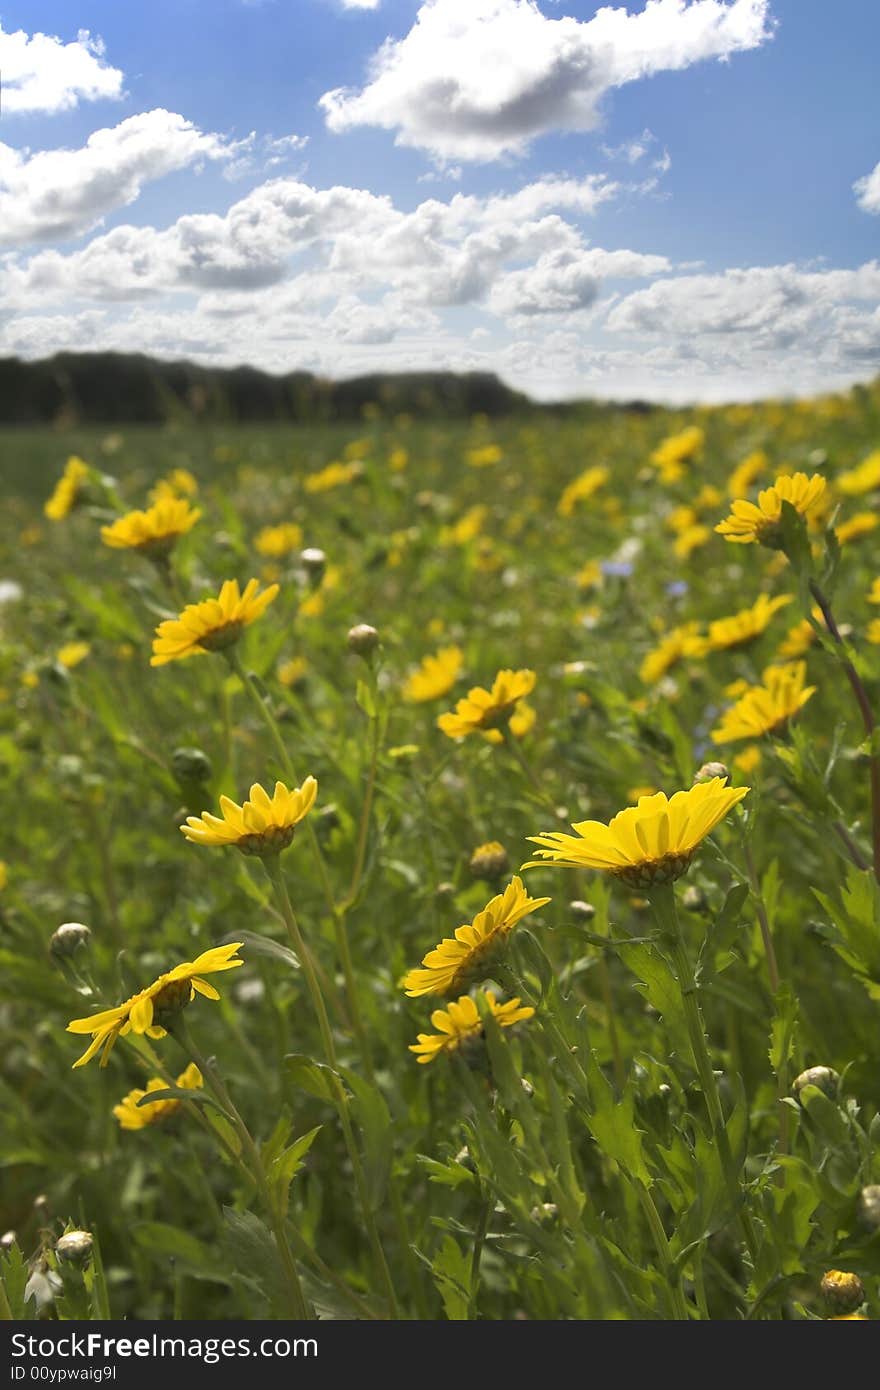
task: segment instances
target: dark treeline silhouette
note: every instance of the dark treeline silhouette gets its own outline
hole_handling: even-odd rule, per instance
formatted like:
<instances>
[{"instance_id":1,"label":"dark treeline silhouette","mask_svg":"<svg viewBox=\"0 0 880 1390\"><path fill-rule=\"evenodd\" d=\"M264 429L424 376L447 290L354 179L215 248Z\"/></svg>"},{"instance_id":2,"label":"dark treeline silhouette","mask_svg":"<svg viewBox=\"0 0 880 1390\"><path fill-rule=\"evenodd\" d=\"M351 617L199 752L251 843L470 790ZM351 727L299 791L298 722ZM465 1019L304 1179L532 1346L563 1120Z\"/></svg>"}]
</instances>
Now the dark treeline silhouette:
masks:
<instances>
[{"instance_id":1,"label":"dark treeline silhouette","mask_svg":"<svg viewBox=\"0 0 880 1390\"><path fill-rule=\"evenodd\" d=\"M16 358L0 359L0 425L61 424L158 424L187 420L217 423L349 421L363 418L365 405L377 406L384 417L403 412L415 416L467 417L480 413L492 416L568 410L574 406L539 406L489 373L418 372L398 374L377 374L337 381L326 380L302 371L276 376L245 366L228 369L206 367L185 361L165 362L139 354L99 353L61 353L44 360L26 362ZM650 409L639 402L633 402L628 409Z\"/></svg>"}]
</instances>

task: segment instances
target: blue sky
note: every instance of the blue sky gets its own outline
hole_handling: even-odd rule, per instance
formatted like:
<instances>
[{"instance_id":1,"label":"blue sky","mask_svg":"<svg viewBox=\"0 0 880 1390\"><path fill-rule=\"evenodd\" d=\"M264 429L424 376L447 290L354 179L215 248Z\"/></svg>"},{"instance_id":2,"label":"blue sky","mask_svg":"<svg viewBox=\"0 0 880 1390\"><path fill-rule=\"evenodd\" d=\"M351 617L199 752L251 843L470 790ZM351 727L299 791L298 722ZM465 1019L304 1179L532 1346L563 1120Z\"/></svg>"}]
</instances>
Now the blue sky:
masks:
<instances>
[{"instance_id":1,"label":"blue sky","mask_svg":"<svg viewBox=\"0 0 880 1390\"><path fill-rule=\"evenodd\" d=\"M0 139L0 353L29 356L99 346L334 375L425 367L491 370L542 398L575 394L709 400L830 390L875 375L880 357L880 136L875 65L879 24L876 0L641 0L603 8L576 0L324 0L155 0L144 6L109 0L0 0L0 61L4 86Z\"/></svg>"}]
</instances>

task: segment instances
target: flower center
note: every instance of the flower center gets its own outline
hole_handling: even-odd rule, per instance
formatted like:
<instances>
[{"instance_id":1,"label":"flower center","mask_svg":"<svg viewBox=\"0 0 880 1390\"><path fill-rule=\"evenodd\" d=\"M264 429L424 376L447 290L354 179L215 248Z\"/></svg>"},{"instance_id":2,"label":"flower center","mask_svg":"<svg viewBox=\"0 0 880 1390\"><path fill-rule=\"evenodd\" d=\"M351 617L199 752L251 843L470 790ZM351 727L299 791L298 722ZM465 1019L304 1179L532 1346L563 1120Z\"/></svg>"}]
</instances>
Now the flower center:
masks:
<instances>
[{"instance_id":1,"label":"flower center","mask_svg":"<svg viewBox=\"0 0 880 1390\"><path fill-rule=\"evenodd\" d=\"M646 860L639 863L612 870L613 875L622 879L631 886L640 889L648 889L654 886L674 881L684 874L690 866L696 849L685 852L668 854L656 860Z\"/></svg>"},{"instance_id":2,"label":"flower center","mask_svg":"<svg viewBox=\"0 0 880 1390\"><path fill-rule=\"evenodd\" d=\"M295 831L295 825L267 827L264 831L248 833L235 842L238 849L245 854L264 857L279 853L292 842Z\"/></svg>"},{"instance_id":3,"label":"flower center","mask_svg":"<svg viewBox=\"0 0 880 1390\"><path fill-rule=\"evenodd\" d=\"M191 1002L193 991L190 979L172 981L163 987L153 998L153 1021L154 1025L167 1028L169 1022Z\"/></svg>"},{"instance_id":4,"label":"flower center","mask_svg":"<svg viewBox=\"0 0 880 1390\"><path fill-rule=\"evenodd\" d=\"M208 651L215 651L222 650L234 644L238 639L243 625L242 621L231 621L201 636L196 645Z\"/></svg>"}]
</instances>

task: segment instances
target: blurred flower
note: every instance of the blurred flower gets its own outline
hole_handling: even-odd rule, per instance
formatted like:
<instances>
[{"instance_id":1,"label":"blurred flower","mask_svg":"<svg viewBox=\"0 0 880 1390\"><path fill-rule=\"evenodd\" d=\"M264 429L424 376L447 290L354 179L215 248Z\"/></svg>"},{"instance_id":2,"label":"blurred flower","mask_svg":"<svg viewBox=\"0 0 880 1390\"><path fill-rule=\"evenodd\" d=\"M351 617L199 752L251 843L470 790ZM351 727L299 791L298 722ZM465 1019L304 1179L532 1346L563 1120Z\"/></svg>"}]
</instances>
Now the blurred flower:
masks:
<instances>
[{"instance_id":1,"label":"blurred flower","mask_svg":"<svg viewBox=\"0 0 880 1390\"><path fill-rule=\"evenodd\" d=\"M304 480L305 491L310 494L318 494L352 482L363 473L363 465L359 459L355 459L346 463L336 461L332 462L322 469L307 475Z\"/></svg>"},{"instance_id":2,"label":"blurred flower","mask_svg":"<svg viewBox=\"0 0 880 1390\"><path fill-rule=\"evenodd\" d=\"M466 451L465 460L470 467L481 468L499 463L503 457L503 450L496 444L490 444L473 448Z\"/></svg>"},{"instance_id":3,"label":"blurred flower","mask_svg":"<svg viewBox=\"0 0 880 1390\"><path fill-rule=\"evenodd\" d=\"M800 516L808 516L822 501L826 488L826 479L817 473L808 479L806 474L799 472L789 476L778 476L773 486L759 493L757 505L742 499L733 501L730 516L715 526L715 531L734 543L759 543L778 548L781 538L782 501L790 502Z\"/></svg>"},{"instance_id":4,"label":"blurred flower","mask_svg":"<svg viewBox=\"0 0 880 1390\"><path fill-rule=\"evenodd\" d=\"M736 769L746 777L753 775L762 762L762 753L760 748L757 744L752 744L734 757L733 764Z\"/></svg>"},{"instance_id":5,"label":"blurred flower","mask_svg":"<svg viewBox=\"0 0 880 1390\"><path fill-rule=\"evenodd\" d=\"M392 472L401 472L408 466L409 460L409 456L408 452L405 448L399 447L392 450L387 461Z\"/></svg>"},{"instance_id":6,"label":"blurred flower","mask_svg":"<svg viewBox=\"0 0 880 1390\"><path fill-rule=\"evenodd\" d=\"M746 645L761 636L778 610L792 601L792 595L782 595L771 599L762 592L752 607L741 611L732 617L714 620L709 625L707 637L709 651L719 651Z\"/></svg>"},{"instance_id":7,"label":"blurred flower","mask_svg":"<svg viewBox=\"0 0 880 1390\"><path fill-rule=\"evenodd\" d=\"M56 653L56 661L67 670L73 669L89 656L91 649L90 644L83 641L76 641L62 645Z\"/></svg>"},{"instance_id":8,"label":"blurred flower","mask_svg":"<svg viewBox=\"0 0 880 1390\"><path fill-rule=\"evenodd\" d=\"M67 461L63 474L44 506L44 515L54 521L63 520L80 500L83 485L89 477L90 470L88 465L77 456L70 456Z\"/></svg>"},{"instance_id":9,"label":"blurred flower","mask_svg":"<svg viewBox=\"0 0 880 1390\"><path fill-rule=\"evenodd\" d=\"M597 587L601 587L603 579L602 567L599 561L594 559L586 562L575 576L575 583L579 589L589 589Z\"/></svg>"},{"instance_id":10,"label":"blurred flower","mask_svg":"<svg viewBox=\"0 0 880 1390\"><path fill-rule=\"evenodd\" d=\"M880 523L880 518L876 513L864 511L839 524L835 529L835 533L838 543L842 545L872 532Z\"/></svg>"},{"instance_id":11,"label":"blurred flower","mask_svg":"<svg viewBox=\"0 0 880 1390\"><path fill-rule=\"evenodd\" d=\"M529 862L523 868L544 867L542 860L549 860L561 867L584 868L606 871L635 887L643 889L678 878L687 870L699 845L718 823L749 792L747 787L732 789L719 777L676 793L669 799L661 792L640 799L637 805L619 812L607 825L597 821L586 821L572 825L576 836L555 832L526 837L539 846L539 859Z\"/></svg>"},{"instance_id":12,"label":"blurred flower","mask_svg":"<svg viewBox=\"0 0 880 1390\"><path fill-rule=\"evenodd\" d=\"M488 507L482 504L478 504L468 509L459 520L451 525L442 527L439 536L439 543L444 546L459 545L464 545L475 538L480 532L488 515Z\"/></svg>"},{"instance_id":13,"label":"blurred flower","mask_svg":"<svg viewBox=\"0 0 880 1390\"><path fill-rule=\"evenodd\" d=\"M513 670L505 669L497 673L491 691L481 687L473 687L464 698L458 701L455 711L443 714L438 718L437 725L448 737L455 738L497 727L508 723L518 701L532 691L536 682L536 673L528 669Z\"/></svg>"},{"instance_id":14,"label":"blurred flower","mask_svg":"<svg viewBox=\"0 0 880 1390\"><path fill-rule=\"evenodd\" d=\"M751 485L757 478L767 468L768 462L767 456L761 449L748 455L733 471L728 480L728 496L732 499L738 498L749 489Z\"/></svg>"},{"instance_id":15,"label":"blurred flower","mask_svg":"<svg viewBox=\"0 0 880 1390\"><path fill-rule=\"evenodd\" d=\"M764 685L751 687L731 708L723 713L721 724L711 732L713 741L718 744L780 732L808 701L816 690L815 686L805 687L806 662L798 662L768 667L763 676Z\"/></svg>"},{"instance_id":16,"label":"blurred flower","mask_svg":"<svg viewBox=\"0 0 880 1390\"><path fill-rule=\"evenodd\" d=\"M519 703L510 718L508 724L509 731L516 738L524 738L535 725L537 713L533 706L523 699ZM505 736L497 729L488 729L480 735L487 741L496 745L503 743Z\"/></svg>"},{"instance_id":17,"label":"blurred flower","mask_svg":"<svg viewBox=\"0 0 880 1390\"><path fill-rule=\"evenodd\" d=\"M157 1077L149 1080L145 1089L133 1089L111 1110L123 1130L137 1131L162 1121L177 1111L183 1103L179 1100L171 1099L160 1100L142 1106L138 1103L150 1093L169 1089L169 1082ZM174 1084L177 1088L193 1090L203 1088L203 1078L197 1066L192 1062L177 1078Z\"/></svg>"},{"instance_id":18,"label":"blurred flower","mask_svg":"<svg viewBox=\"0 0 880 1390\"><path fill-rule=\"evenodd\" d=\"M862 495L880 487L880 449L876 449L853 470L846 471L837 476L834 484L837 490L848 496Z\"/></svg>"},{"instance_id":19,"label":"blurred flower","mask_svg":"<svg viewBox=\"0 0 880 1390\"><path fill-rule=\"evenodd\" d=\"M9 879L8 867L5 861L0 860L0 892L2 892L7 886Z\"/></svg>"},{"instance_id":20,"label":"blurred flower","mask_svg":"<svg viewBox=\"0 0 880 1390\"><path fill-rule=\"evenodd\" d=\"M880 604L880 578L878 578L873 581L871 589L868 596L868 602L875 604Z\"/></svg>"},{"instance_id":21,"label":"blurred flower","mask_svg":"<svg viewBox=\"0 0 880 1390\"><path fill-rule=\"evenodd\" d=\"M145 989L132 996L121 1005L88 1017L72 1020L66 1030L75 1034L92 1034L92 1039L84 1054L73 1064L74 1068L82 1067L102 1048L100 1066L105 1067L117 1038L132 1031L155 1039L165 1036L167 1023L198 994L214 1001L220 997L215 988L203 979L203 975L234 969L245 963L235 955L244 943L236 942L209 949L191 962L184 962L161 976Z\"/></svg>"},{"instance_id":22,"label":"blurred flower","mask_svg":"<svg viewBox=\"0 0 880 1390\"><path fill-rule=\"evenodd\" d=\"M256 535L254 545L259 554L266 557L276 559L282 558L302 545L303 535L302 528L296 523L289 522L276 525L263 527Z\"/></svg>"},{"instance_id":23,"label":"blurred flower","mask_svg":"<svg viewBox=\"0 0 880 1390\"><path fill-rule=\"evenodd\" d=\"M149 494L151 503L156 503L177 498L195 496L198 491L198 482L190 471L181 467L173 469L165 478L159 480ZM215 456L222 451L216 449Z\"/></svg>"},{"instance_id":24,"label":"blurred flower","mask_svg":"<svg viewBox=\"0 0 880 1390\"><path fill-rule=\"evenodd\" d=\"M290 659L282 663L278 668L278 678L281 684L287 688L294 687L303 679L308 669L308 662L305 657L299 656Z\"/></svg>"},{"instance_id":25,"label":"blurred flower","mask_svg":"<svg viewBox=\"0 0 880 1390\"><path fill-rule=\"evenodd\" d=\"M173 498L155 502L147 511L135 510L101 528L101 538L107 546L122 549L126 548L139 550L149 555L163 556L169 552L179 538L190 531L202 515L201 509L193 509L185 498Z\"/></svg>"},{"instance_id":26,"label":"blurred flower","mask_svg":"<svg viewBox=\"0 0 880 1390\"><path fill-rule=\"evenodd\" d=\"M314 777L308 776L300 788L289 790L281 781L277 782L271 799L261 784L251 785L249 799L240 806L224 795L220 797L221 819L207 812L198 816L189 816L180 830L189 841L206 846L235 846L244 853L262 856L277 854L292 842L296 825L305 818L314 803L318 785Z\"/></svg>"},{"instance_id":27,"label":"blurred flower","mask_svg":"<svg viewBox=\"0 0 880 1390\"><path fill-rule=\"evenodd\" d=\"M650 456L650 461L659 469L662 481L666 483L672 483L680 479L684 473L683 465L697 455L704 445L704 431L696 426L690 426L679 433L666 438L656 447Z\"/></svg>"},{"instance_id":28,"label":"blurred flower","mask_svg":"<svg viewBox=\"0 0 880 1390\"><path fill-rule=\"evenodd\" d=\"M711 539L712 533L709 527L703 524L697 524L687 528L678 535L673 546L674 556L679 559L688 559L693 551L705 545Z\"/></svg>"},{"instance_id":29,"label":"blurred flower","mask_svg":"<svg viewBox=\"0 0 880 1390\"><path fill-rule=\"evenodd\" d=\"M565 487L558 502L557 511L560 517L568 517L572 515L578 502L588 500L609 479L610 471L605 465L598 465L587 469Z\"/></svg>"},{"instance_id":30,"label":"blurred flower","mask_svg":"<svg viewBox=\"0 0 880 1390\"><path fill-rule=\"evenodd\" d=\"M465 994L456 1002L451 1002L446 1010L436 1009L431 1016L431 1023L439 1032L433 1035L419 1033L417 1043L409 1046L409 1050L417 1055L419 1064L427 1064L443 1053L450 1054L480 1042L483 1037L483 1024L475 999ZM503 1004L498 1004L493 993L487 990L482 996L499 1027L506 1028L533 1017L535 1010L530 1006L523 1006L517 996Z\"/></svg>"},{"instance_id":31,"label":"blurred flower","mask_svg":"<svg viewBox=\"0 0 880 1390\"><path fill-rule=\"evenodd\" d=\"M453 687L461 670L464 658L461 648L453 645L440 649L436 654L426 656L416 670L412 672L403 685L403 695L406 700L413 702L425 702L442 697Z\"/></svg>"},{"instance_id":32,"label":"blurred flower","mask_svg":"<svg viewBox=\"0 0 880 1390\"><path fill-rule=\"evenodd\" d=\"M477 878L486 879L490 881L497 879L506 874L509 868L509 859L506 849L499 841L490 841L476 847L470 856L469 865L470 872Z\"/></svg>"},{"instance_id":33,"label":"blurred flower","mask_svg":"<svg viewBox=\"0 0 880 1390\"><path fill-rule=\"evenodd\" d=\"M457 993L488 974L492 963L519 921L549 902L549 898L529 898L520 877L516 876L502 893L495 896L470 924L460 926L452 938L446 938L423 958L422 967L409 970L402 982L402 987L411 998L431 994L449 995Z\"/></svg>"},{"instance_id":34,"label":"blurred flower","mask_svg":"<svg viewBox=\"0 0 880 1390\"><path fill-rule=\"evenodd\" d=\"M222 650L234 644L239 638L242 630L258 618L279 593L279 585L271 585L258 595L259 582L252 578L241 592L237 580L227 580L223 584L218 597L187 605L176 619L164 620L157 628L153 643L152 666L158 666L202 652Z\"/></svg>"},{"instance_id":35,"label":"blurred flower","mask_svg":"<svg viewBox=\"0 0 880 1390\"><path fill-rule=\"evenodd\" d=\"M657 646L644 657L640 669L640 678L643 683L651 685L657 683L674 666L684 658L703 656L707 649L706 639L699 634L699 622L692 621L672 629L662 637Z\"/></svg>"},{"instance_id":36,"label":"blurred flower","mask_svg":"<svg viewBox=\"0 0 880 1390\"><path fill-rule=\"evenodd\" d=\"M813 625L808 619L804 618L790 630L780 645L777 652L778 657L787 661L795 660L806 654L816 639L817 634ZM817 622L822 623L822 613L817 605L812 610L812 615Z\"/></svg>"}]
</instances>

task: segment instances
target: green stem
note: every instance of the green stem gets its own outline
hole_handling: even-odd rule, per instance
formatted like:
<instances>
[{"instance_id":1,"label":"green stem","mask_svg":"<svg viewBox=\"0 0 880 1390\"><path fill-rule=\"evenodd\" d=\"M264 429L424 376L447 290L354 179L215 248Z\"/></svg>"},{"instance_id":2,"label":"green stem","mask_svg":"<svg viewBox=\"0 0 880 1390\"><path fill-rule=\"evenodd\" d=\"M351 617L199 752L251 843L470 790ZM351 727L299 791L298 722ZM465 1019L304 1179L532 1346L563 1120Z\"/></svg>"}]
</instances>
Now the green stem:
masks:
<instances>
[{"instance_id":1,"label":"green stem","mask_svg":"<svg viewBox=\"0 0 880 1390\"><path fill-rule=\"evenodd\" d=\"M191 1060L198 1066L207 1085L233 1122L248 1160L250 1175L258 1190L268 1217L286 1280L290 1315L297 1320L308 1320L309 1313L287 1237L286 1224L273 1199L260 1153L245 1122L237 1109L212 1061L206 1059L193 1041L182 1015L177 1017L168 1030Z\"/></svg>"},{"instance_id":2,"label":"green stem","mask_svg":"<svg viewBox=\"0 0 880 1390\"><path fill-rule=\"evenodd\" d=\"M690 1312L681 1285L681 1276L673 1273L674 1265L666 1233L648 1186L639 1179L634 1179L634 1185L642 1210L652 1234L656 1250L667 1282L671 1308L674 1320L690 1321Z\"/></svg>"},{"instance_id":3,"label":"green stem","mask_svg":"<svg viewBox=\"0 0 880 1390\"><path fill-rule=\"evenodd\" d=\"M509 724L505 724L501 730L507 748L539 798L556 819L556 807L549 795L542 786L536 774L522 751L517 740L510 729Z\"/></svg>"},{"instance_id":4,"label":"green stem","mask_svg":"<svg viewBox=\"0 0 880 1390\"><path fill-rule=\"evenodd\" d=\"M470 1286L467 1315L468 1320L475 1320L480 1283L480 1263L493 1205L492 1193L487 1193L480 1184L481 1203L474 1238L470 1269Z\"/></svg>"},{"instance_id":5,"label":"green stem","mask_svg":"<svg viewBox=\"0 0 880 1390\"><path fill-rule=\"evenodd\" d=\"M339 906L338 911L343 914L355 903L360 887L366 856L381 740L381 724L378 717L373 717L371 721L372 729L370 760L359 828L355 860L351 883L346 898Z\"/></svg>"},{"instance_id":6,"label":"green stem","mask_svg":"<svg viewBox=\"0 0 880 1390\"><path fill-rule=\"evenodd\" d=\"M308 947L305 942L292 907L278 856L264 858L262 862L272 885L295 952L302 966L313 1007L317 1018L326 1062L329 1067L334 1096L353 1173L368 1239L394 1318L400 1316L395 1292L369 1198L360 1157L355 1140L348 1108L348 1098L339 1076L335 1045L324 1000Z\"/></svg>"},{"instance_id":7,"label":"green stem","mask_svg":"<svg viewBox=\"0 0 880 1390\"><path fill-rule=\"evenodd\" d=\"M741 1225L744 1240L754 1264L757 1252L757 1242L749 1214L743 1209L744 1195L734 1163L716 1079L708 1048L703 1020L698 999L696 979L682 935L678 919L672 882L654 888L651 893L651 904L665 942L672 951L690 1045L714 1141L717 1147L730 1198Z\"/></svg>"},{"instance_id":8,"label":"green stem","mask_svg":"<svg viewBox=\"0 0 880 1390\"><path fill-rule=\"evenodd\" d=\"M743 836L742 847L752 895L767 960L768 972L771 989L774 995L778 993L780 982L777 960L768 917L754 860L748 840Z\"/></svg>"}]
</instances>

